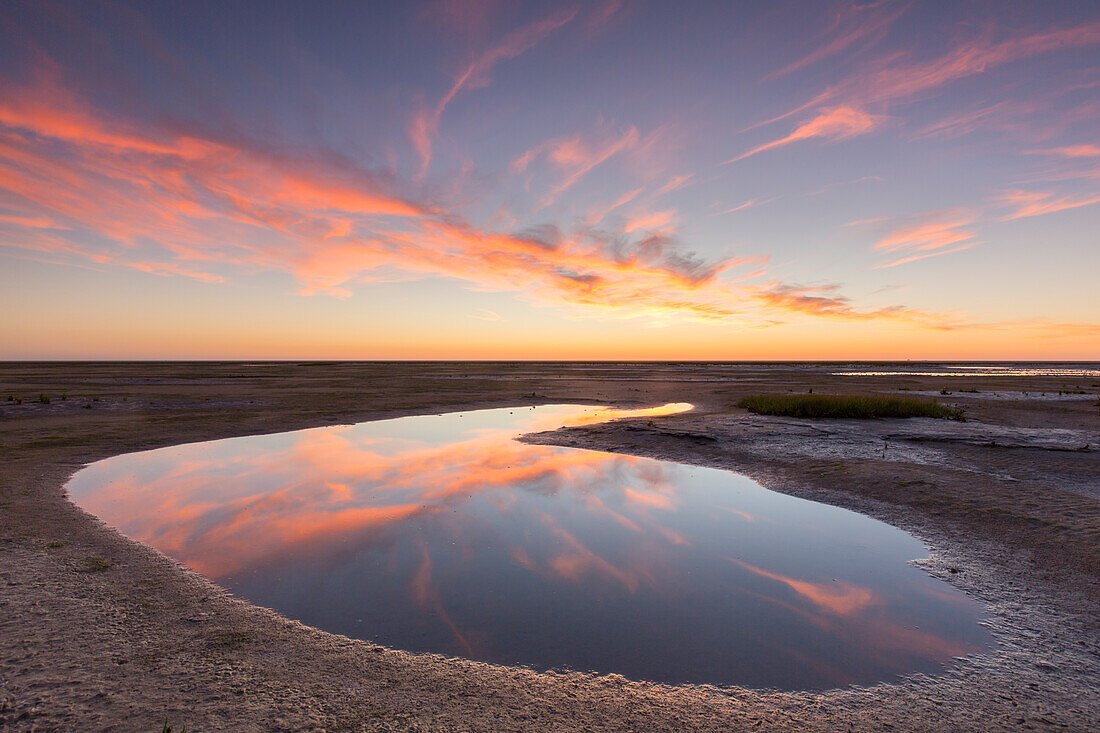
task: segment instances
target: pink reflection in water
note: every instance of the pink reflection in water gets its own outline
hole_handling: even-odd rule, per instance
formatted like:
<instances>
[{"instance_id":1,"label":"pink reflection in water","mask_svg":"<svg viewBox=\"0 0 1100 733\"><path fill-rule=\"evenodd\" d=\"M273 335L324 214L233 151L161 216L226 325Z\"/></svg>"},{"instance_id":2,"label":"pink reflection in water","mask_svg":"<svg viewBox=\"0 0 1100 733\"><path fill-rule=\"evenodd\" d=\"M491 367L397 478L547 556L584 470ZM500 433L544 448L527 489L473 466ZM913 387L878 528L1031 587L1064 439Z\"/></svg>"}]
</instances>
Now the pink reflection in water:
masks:
<instances>
[{"instance_id":1,"label":"pink reflection in water","mask_svg":"<svg viewBox=\"0 0 1100 733\"><path fill-rule=\"evenodd\" d=\"M426 416L182 446L101 461L76 475L68 487L79 504L126 532L259 602L335 632L373 636L398 646L543 667L564 665L666 681L729 682L787 687L821 687L882 679L916 670L933 671L947 658L979 648L986 638L976 623L978 609L962 595L905 563L924 549L902 532L855 514L767 491L737 474L621 455L519 443L516 434L623 417L670 414L692 407L678 403L644 410L559 406Z\"/></svg>"}]
</instances>

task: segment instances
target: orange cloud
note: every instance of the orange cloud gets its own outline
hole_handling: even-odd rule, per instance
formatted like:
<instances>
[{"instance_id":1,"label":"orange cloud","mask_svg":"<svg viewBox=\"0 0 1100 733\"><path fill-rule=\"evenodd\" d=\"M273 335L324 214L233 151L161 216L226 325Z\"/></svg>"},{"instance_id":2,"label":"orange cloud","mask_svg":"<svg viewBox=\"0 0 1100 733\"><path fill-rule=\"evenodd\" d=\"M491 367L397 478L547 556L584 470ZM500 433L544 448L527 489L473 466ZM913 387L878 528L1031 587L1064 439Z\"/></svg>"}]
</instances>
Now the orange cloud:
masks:
<instances>
[{"instance_id":1,"label":"orange cloud","mask_svg":"<svg viewBox=\"0 0 1100 733\"><path fill-rule=\"evenodd\" d=\"M4 88L0 128L0 245L52 256L53 261L85 261L217 283L233 272L273 271L291 274L302 292L348 296L357 282L386 278L452 277L484 289L510 292L539 303L562 305L615 318L676 316L681 319L763 321L782 313L864 320L892 319L940 329L957 318L898 306L860 310L835 288L803 288L788 284L744 285L731 275L734 268L756 266L740 279L761 275L766 258L746 256L707 261L682 247L666 221L661 232L604 231L581 226L569 232L547 225L512 233L479 228L438 204L418 201L408 193L411 184L325 156L311 158L282 154L237 140L228 142L173 126L128 123L103 113L47 80L31 86ZM603 130L594 141L578 138L556 139L536 149L527 163L539 159L560 176L554 190L561 191L611 156L647 146L635 128L624 131ZM822 134L843 134L852 124L833 121L813 128ZM639 231L663 222L634 220ZM680 175L664 185L683 185L689 179ZM633 191L615 204L636 198Z\"/></svg>"},{"instance_id":2,"label":"orange cloud","mask_svg":"<svg viewBox=\"0 0 1100 733\"><path fill-rule=\"evenodd\" d=\"M0 128L0 188L10 202L3 222L21 229L18 236L0 236L6 245L41 251L64 252L159 274L173 273L209 281L225 277L211 266L283 270L295 275L303 293L350 294L349 284L387 266L410 274L459 277L494 289L521 290L538 300L573 303L629 314L675 311L710 318L731 313L729 292L714 280L717 274L752 258L706 263L681 250L672 238L647 238L634 242L583 231L556 235L554 243L534 235L489 232L472 227L451 214L388 192L396 185L365 171L276 155L257 149L145 127L139 134L123 122L110 120L75 98L47 89L13 89L5 98L4 126ZM559 141L546 151L553 165L564 168L568 176L554 190L562 191L602 161L635 143L639 135L632 129L593 148L576 140ZM92 249L81 236L67 240L54 231L42 231L47 222L57 229L91 231L115 244ZM168 262L130 255L139 242L151 241L169 251L178 261ZM64 161L57 158L56 145L64 145ZM50 107L51 99L64 106L60 112Z\"/></svg>"}]
</instances>

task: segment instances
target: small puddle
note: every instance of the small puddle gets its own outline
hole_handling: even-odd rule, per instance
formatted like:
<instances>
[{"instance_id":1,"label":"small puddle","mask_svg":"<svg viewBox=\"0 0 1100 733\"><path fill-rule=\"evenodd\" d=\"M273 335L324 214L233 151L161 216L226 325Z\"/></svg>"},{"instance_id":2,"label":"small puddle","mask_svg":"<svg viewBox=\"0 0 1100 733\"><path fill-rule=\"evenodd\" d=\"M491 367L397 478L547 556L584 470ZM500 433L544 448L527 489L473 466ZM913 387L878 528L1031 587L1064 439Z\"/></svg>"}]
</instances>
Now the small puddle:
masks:
<instances>
[{"instance_id":1,"label":"small puddle","mask_svg":"<svg viewBox=\"0 0 1100 733\"><path fill-rule=\"evenodd\" d=\"M667 414L691 408L685 404L638 411L558 405L420 416L183 445L106 459L80 470L66 486L75 502L131 537L149 544L249 600L321 629L400 648L545 669L587 670L667 683L711 683L787 689L818 689L891 680L908 672L938 672L950 658L979 650L989 642L980 607L961 592L908 563L929 553L922 543L896 528L856 513L770 491L737 473L603 452L523 444L515 435L622 417Z\"/></svg>"}]
</instances>

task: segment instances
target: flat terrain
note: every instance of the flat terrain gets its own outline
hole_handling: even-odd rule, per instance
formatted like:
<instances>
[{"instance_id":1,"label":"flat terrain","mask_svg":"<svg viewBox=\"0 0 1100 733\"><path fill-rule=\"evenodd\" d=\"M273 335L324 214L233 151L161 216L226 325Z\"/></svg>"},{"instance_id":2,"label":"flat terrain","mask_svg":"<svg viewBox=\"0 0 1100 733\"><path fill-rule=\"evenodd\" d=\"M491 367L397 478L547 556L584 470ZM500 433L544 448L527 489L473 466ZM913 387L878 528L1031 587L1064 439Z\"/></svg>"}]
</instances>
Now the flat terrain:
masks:
<instances>
[{"instance_id":1,"label":"flat terrain","mask_svg":"<svg viewBox=\"0 0 1100 733\"><path fill-rule=\"evenodd\" d=\"M1100 721L1100 378L832 376L852 366L777 364L203 363L0 364L0 730L159 730L164 720L190 730L770 730L894 730L1097 729ZM428 412L539 403L598 402L630 407L684 401L697 405L692 413L559 430L525 440L638 454L738 470L779 491L856 509L911 531L932 548L921 566L986 603L996 646L987 653L958 661L940 676L913 676L898 684L799 694L693 686L672 687L580 673L549 674L393 650L320 632L241 601L151 549L126 539L67 501L62 484L83 464L112 455L178 443ZM810 391L817 393L927 395L967 410L967 423L928 419L815 421L754 415L733 406L747 394Z\"/></svg>"}]
</instances>

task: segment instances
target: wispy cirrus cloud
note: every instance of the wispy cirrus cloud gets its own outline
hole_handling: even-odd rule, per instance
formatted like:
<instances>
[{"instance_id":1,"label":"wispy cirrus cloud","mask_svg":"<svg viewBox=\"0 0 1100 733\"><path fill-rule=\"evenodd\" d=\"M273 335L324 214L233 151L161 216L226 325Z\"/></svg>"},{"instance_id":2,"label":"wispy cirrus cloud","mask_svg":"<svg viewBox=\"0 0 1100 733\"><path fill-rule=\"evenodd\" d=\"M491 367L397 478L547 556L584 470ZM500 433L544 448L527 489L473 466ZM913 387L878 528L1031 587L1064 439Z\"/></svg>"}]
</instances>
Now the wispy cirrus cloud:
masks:
<instances>
[{"instance_id":1,"label":"wispy cirrus cloud","mask_svg":"<svg viewBox=\"0 0 1100 733\"><path fill-rule=\"evenodd\" d=\"M882 2L860 5L853 2L844 2L831 11L831 20L820 34L829 39L817 48L795 61L763 77L768 80L784 76L821 62L863 42L868 45L881 39L885 33L908 8L908 3L890 3Z\"/></svg>"},{"instance_id":2,"label":"wispy cirrus cloud","mask_svg":"<svg viewBox=\"0 0 1100 733\"><path fill-rule=\"evenodd\" d=\"M1100 146L1092 144L1081 144L1051 149L1049 152L1066 157L1075 158L1089 158L1100 157Z\"/></svg>"},{"instance_id":3,"label":"wispy cirrus cloud","mask_svg":"<svg viewBox=\"0 0 1100 733\"><path fill-rule=\"evenodd\" d=\"M490 71L499 63L516 57L535 46L554 31L570 22L577 14L576 9L564 9L544 19L530 23L506 35L501 41L480 54L457 77L448 90L433 107L419 109L413 116L407 130L408 136L421 161L421 172L426 171L431 162L433 142L438 132L441 119L446 108L461 91L488 87ZM478 23L485 22L478 15L470 16L456 11L453 15L464 22L469 18L475 18Z\"/></svg>"},{"instance_id":4,"label":"wispy cirrus cloud","mask_svg":"<svg viewBox=\"0 0 1100 733\"><path fill-rule=\"evenodd\" d=\"M1062 195L1047 191L1039 191L1020 189L1013 189L1002 192L993 199L1000 207L1013 209L1003 219L1012 220L1055 213L1100 203L1100 192Z\"/></svg>"},{"instance_id":5,"label":"wispy cirrus cloud","mask_svg":"<svg viewBox=\"0 0 1100 733\"><path fill-rule=\"evenodd\" d=\"M770 197L768 198L753 198L720 211L716 214L721 215L738 212L766 204L776 200L780 197Z\"/></svg>"},{"instance_id":6,"label":"wispy cirrus cloud","mask_svg":"<svg viewBox=\"0 0 1100 733\"><path fill-rule=\"evenodd\" d=\"M642 214L635 217L628 218L623 228L623 232L628 233L639 230L651 231L663 229L669 227L672 223L676 214L676 210L665 210Z\"/></svg>"},{"instance_id":7,"label":"wispy cirrus cloud","mask_svg":"<svg viewBox=\"0 0 1100 733\"><path fill-rule=\"evenodd\" d=\"M801 123L788 135L757 146L724 162L730 163L801 140L816 138L842 140L873 131L886 113L892 106L932 94L951 83L986 72L999 66L1049 53L1100 44L1100 21L1072 27L1057 28L1036 33L997 38L987 29L968 39L956 42L949 50L931 59L912 60L908 54L895 53L861 65L859 71L828 87L810 99L791 110L747 129L775 123L804 112L811 112L812 116ZM942 134L978 123L984 113L980 110L967 117L947 122L943 128L927 130L928 134Z\"/></svg>"},{"instance_id":8,"label":"wispy cirrus cloud","mask_svg":"<svg viewBox=\"0 0 1100 733\"><path fill-rule=\"evenodd\" d=\"M653 196L658 197L676 190L683 188L691 183L694 178L694 174L682 174L672 176L667 182L654 192Z\"/></svg>"},{"instance_id":9,"label":"wispy cirrus cloud","mask_svg":"<svg viewBox=\"0 0 1100 733\"><path fill-rule=\"evenodd\" d=\"M873 115L848 105L841 105L835 107L821 108L816 115L800 124L787 136L760 145L728 160L724 161L723 165L740 161L763 152L783 147L792 143L813 138L824 138L830 140L843 140L870 132L882 124L885 119L883 115Z\"/></svg>"},{"instance_id":10,"label":"wispy cirrus cloud","mask_svg":"<svg viewBox=\"0 0 1100 733\"><path fill-rule=\"evenodd\" d=\"M893 254L895 259L876 265L876 269L889 268L923 259L962 251L976 245L975 234L970 228L976 221L974 213L964 210L944 210L923 215L919 220L893 229L877 240L873 246L876 251Z\"/></svg>"},{"instance_id":11,"label":"wispy cirrus cloud","mask_svg":"<svg viewBox=\"0 0 1100 733\"><path fill-rule=\"evenodd\" d=\"M1079 26L1060 28L995 40L988 31L981 32L976 37L956 43L952 48L938 57L924 61L912 62L903 60L883 62L866 73L852 77L830 91L830 95L859 98L867 102L890 102L910 99L919 94L940 88L952 82L986 72L998 66L1052 52L1100 44L1100 21Z\"/></svg>"},{"instance_id":12,"label":"wispy cirrus cloud","mask_svg":"<svg viewBox=\"0 0 1100 733\"><path fill-rule=\"evenodd\" d=\"M858 308L850 298L842 295L839 284L803 285L773 282L750 289L754 297L774 310L811 316L853 321L888 320L904 321L939 330L953 330L969 325L962 314L947 312L936 312L896 305L879 308Z\"/></svg>"},{"instance_id":13,"label":"wispy cirrus cloud","mask_svg":"<svg viewBox=\"0 0 1100 733\"><path fill-rule=\"evenodd\" d=\"M501 316L494 311L484 308L478 308L475 313L468 314L469 317L474 319L486 321L499 321L503 320Z\"/></svg>"},{"instance_id":14,"label":"wispy cirrus cloud","mask_svg":"<svg viewBox=\"0 0 1100 733\"><path fill-rule=\"evenodd\" d=\"M637 128L632 125L620 130L606 123L602 123L596 131L588 135L575 135L547 140L528 150L514 160L510 166L514 173L524 173L537 161L545 161L552 169L557 179L549 188L548 192L539 199L536 212L551 205L564 193L581 181L588 173L617 155L637 150L646 144Z\"/></svg>"}]
</instances>

